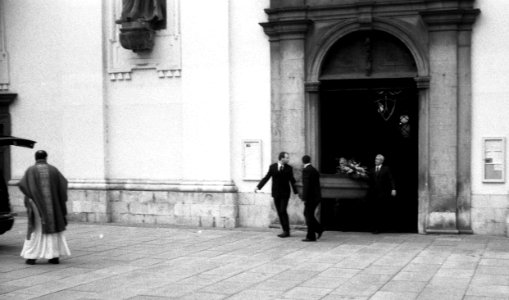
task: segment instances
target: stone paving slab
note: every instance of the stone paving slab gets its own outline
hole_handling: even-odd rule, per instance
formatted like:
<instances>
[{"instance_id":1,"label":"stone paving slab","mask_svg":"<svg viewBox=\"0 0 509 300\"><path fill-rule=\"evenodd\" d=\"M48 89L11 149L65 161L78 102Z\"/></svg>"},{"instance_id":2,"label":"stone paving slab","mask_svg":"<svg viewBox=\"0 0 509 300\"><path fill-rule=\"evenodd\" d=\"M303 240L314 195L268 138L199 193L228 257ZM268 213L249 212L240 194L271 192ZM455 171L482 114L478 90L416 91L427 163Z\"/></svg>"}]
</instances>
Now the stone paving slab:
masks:
<instances>
[{"instance_id":1,"label":"stone paving slab","mask_svg":"<svg viewBox=\"0 0 509 300\"><path fill-rule=\"evenodd\" d=\"M61 265L52 265L43 260L32 266L26 265L20 255L26 228L26 218L19 217L12 230L0 236L0 299L231 299L405 299L459 299L466 300L509 299L509 239L502 237L463 235L373 234L365 233L326 232L317 243L304 243L305 231L294 231L291 238L278 239L276 229L209 229L184 227L128 226L117 224L95 224L71 223L66 233L72 256L61 259Z\"/></svg>"}]
</instances>

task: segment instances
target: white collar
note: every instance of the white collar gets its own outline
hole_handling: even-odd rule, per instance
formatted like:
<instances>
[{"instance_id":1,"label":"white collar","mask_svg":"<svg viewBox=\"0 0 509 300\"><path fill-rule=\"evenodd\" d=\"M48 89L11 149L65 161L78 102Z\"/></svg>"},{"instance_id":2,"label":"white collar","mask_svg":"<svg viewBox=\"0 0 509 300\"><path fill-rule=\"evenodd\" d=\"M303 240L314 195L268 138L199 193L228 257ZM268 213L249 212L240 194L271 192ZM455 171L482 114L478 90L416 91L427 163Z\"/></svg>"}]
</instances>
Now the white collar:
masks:
<instances>
[{"instance_id":1,"label":"white collar","mask_svg":"<svg viewBox=\"0 0 509 300\"><path fill-rule=\"evenodd\" d=\"M306 168L308 166L312 164L310 163L306 163L308 164L304 164L304 168Z\"/></svg>"}]
</instances>

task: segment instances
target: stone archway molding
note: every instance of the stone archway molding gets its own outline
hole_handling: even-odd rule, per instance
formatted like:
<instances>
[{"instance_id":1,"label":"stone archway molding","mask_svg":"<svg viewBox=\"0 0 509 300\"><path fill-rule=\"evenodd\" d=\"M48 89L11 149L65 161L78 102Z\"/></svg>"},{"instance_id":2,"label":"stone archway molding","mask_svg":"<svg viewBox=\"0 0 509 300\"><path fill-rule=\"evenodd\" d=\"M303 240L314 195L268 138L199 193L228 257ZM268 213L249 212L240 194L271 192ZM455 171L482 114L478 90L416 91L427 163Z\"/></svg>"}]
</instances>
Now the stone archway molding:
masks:
<instances>
[{"instance_id":1,"label":"stone archway molding","mask_svg":"<svg viewBox=\"0 0 509 300\"><path fill-rule=\"evenodd\" d=\"M313 48L308 57L309 63L307 67L308 70L306 80L308 82L319 82L320 71L325 57L333 45L342 38L351 33L367 29L357 19L353 20L341 21L327 30L327 31L317 38L316 42L317 46ZM392 35L401 41L411 53L417 66L418 73L418 77L424 77L429 76L429 68L426 44L421 40L415 39L416 33L408 29L408 25L404 22L385 18L374 18L369 29L382 31Z\"/></svg>"},{"instance_id":2,"label":"stone archway molding","mask_svg":"<svg viewBox=\"0 0 509 300\"><path fill-rule=\"evenodd\" d=\"M418 197L418 232L426 233L430 206L429 179L429 159L430 155L429 140L429 90L429 60L425 41L419 41L414 38L417 34L406 28L403 22L378 18L373 18L373 22L368 30L376 30L385 32L393 36L403 43L411 53L417 68L417 75L414 79L418 93L419 119L418 145L419 151L418 171L419 175ZM309 61L306 85L306 152L310 153L320 161L319 121L320 101L319 97L321 69L325 58L331 49L336 43L349 34L366 30L365 26L356 20L338 22L317 39L317 46L308 56Z\"/></svg>"}]
</instances>

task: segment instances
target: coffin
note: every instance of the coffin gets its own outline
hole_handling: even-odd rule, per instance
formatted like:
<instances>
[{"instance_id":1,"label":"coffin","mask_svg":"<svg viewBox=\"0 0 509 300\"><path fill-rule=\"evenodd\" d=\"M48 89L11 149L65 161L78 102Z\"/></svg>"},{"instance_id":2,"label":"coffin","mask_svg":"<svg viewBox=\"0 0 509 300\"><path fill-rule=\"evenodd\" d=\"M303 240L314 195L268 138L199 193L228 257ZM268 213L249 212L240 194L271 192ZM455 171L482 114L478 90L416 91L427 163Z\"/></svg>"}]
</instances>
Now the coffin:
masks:
<instances>
[{"instance_id":1,"label":"coffin","mask_svg":"<svg viewBox=\"0 0 509 300\"><path fill-rule=\"evenodd\" d=\"M366 197L368 190L368 186L367 182L363 180L353 179L345 175L339 174L321 174L321 178L322 198L345 199L361 199Z\"/></svg>"}]
</instances>

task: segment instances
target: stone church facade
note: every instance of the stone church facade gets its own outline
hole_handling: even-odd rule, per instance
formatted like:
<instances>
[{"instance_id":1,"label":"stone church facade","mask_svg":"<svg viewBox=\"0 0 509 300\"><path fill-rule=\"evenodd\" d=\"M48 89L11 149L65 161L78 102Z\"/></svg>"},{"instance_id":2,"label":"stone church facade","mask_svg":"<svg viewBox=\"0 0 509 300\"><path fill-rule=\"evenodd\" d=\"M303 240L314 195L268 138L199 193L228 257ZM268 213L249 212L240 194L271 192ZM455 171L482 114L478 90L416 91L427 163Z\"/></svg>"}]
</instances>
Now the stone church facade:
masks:
<instances>
[{"instance_id":1,"label":"stone church facade","mask_svg":"<svg viewBox=\"0 0 509 300\"><path fill-rule=\"evenodd\" d=\"M505 51L509 43L504 31L509 4L476 1L428 0L362 0L156 1L163 11L156 26L126 21L123 1L95 1L67 2L60 5L24 0L0 0L0 88L2 133L37 140L36 148L48 150L50 161L70 179L69 210L73 219L88 222L148 223L218 227L267 227L277 222L268 187L256 194L252 190L281 150L289 152L296 176L300 180L300 157L308 153L322 173L323 202L320 213L331 229L363 230L367 217L361 203L366 184L334 174L338 156L355 157L369 167L376 153L382 152L398 177L400 192L387 217L405 221L403 232L442 233L507 234L508 192L505 143L509 125L505 121L509 108L505 88L508 75ZM9 180L12 203L16 211L24 211L22 198L15 184L33 161L33 150L12 148L3 152L3 170ZM293 225L303 225L301 201L292 195L289 211ZM351 210L359 219L337 223ZM132 38L134 27L144 32L137 38Z\"/></svg>"}]
</instances>

